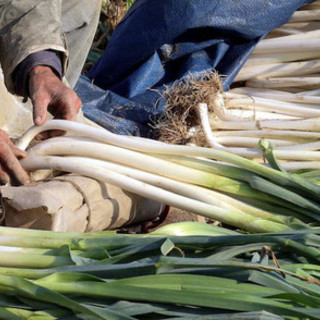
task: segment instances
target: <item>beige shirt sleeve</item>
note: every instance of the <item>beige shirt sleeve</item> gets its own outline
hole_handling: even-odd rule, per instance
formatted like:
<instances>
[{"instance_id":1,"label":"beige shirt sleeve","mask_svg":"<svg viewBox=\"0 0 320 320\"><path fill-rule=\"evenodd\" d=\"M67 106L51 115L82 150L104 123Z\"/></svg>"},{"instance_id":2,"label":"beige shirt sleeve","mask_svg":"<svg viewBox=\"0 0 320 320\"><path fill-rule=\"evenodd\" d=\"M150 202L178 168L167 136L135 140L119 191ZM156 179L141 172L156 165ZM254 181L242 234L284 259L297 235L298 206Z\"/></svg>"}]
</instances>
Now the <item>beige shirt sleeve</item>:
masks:
<instances>
[{"instance_id":1,"label":"beige shirt sleeve","mask_svg":"<svg viewBox=\"0 0 320 320\"><path fill-rule=\"evenodd\" d=\"M17 65L26 58L29 54L40 51L50 49L60 51L63 57L63 72L65 72L67 61L67 51L63 35L61 29L61 12L62 0L21 0L23 1L13 0L9 1L5 0L0 0L0 61L3 71L6 85L9 91L13 93L13 88L12 75Z\"/></svg>"}]
</instances>

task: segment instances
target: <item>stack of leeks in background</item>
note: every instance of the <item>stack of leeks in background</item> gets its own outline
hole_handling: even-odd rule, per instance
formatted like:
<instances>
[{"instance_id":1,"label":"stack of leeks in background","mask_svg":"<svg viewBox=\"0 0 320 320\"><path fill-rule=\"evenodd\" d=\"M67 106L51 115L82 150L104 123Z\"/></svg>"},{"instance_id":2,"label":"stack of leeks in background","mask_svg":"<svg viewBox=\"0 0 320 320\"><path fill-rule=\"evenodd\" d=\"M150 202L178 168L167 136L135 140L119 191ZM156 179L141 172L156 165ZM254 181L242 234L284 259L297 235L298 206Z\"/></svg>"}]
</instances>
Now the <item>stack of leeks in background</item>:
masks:
<instances>
[{"instance_id":1,"label":"stack of leeks in background","mask_svg":"<svg viewBox=\"0 0 320 320\"><path fill-rule=\"evenodd\" d=\"M290 170L297 170L307 168L320 169L320 145L319 141L320 135L320 33L320 1L316 1L295 12L288 23L274 30L264 39L259 43L246 63L237 76L233 88L225 93L217 101L218 108L224 110L211 115L209 120L212 131L207 129L207 136L211 146L227 150L243 156L261 161L263 154L257 148L260 139L267 139L273 146L274 154L281 162L283 169Z\"/></svg>"},{"instance_id":2,"label":"stack of leeks in background","mask_svg":"<svg viewBox=\"0 0 320 320\"><path fill-rule=\"evenodd\" d=\"M1 247L0 274L0 319L12 320L21 319L36 320L71 319L143 319L200 320L257 319L264 320L299 319L320 319L320 230L244 235L230 230L201 223L190 222L183 225L169 225L150 235L122 235L109 231L90 234L60 233L20 229L0 228ZM184 237L174 234L189 235Z\"/></svg>"}]
</instances>

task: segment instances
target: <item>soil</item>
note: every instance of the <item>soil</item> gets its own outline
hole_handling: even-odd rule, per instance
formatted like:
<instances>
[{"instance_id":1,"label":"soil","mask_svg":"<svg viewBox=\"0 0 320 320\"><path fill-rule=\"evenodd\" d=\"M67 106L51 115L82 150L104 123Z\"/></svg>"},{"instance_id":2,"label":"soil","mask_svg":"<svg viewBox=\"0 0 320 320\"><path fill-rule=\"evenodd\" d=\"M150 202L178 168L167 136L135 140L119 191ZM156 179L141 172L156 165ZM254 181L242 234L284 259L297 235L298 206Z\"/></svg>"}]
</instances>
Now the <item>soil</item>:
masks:
<instances>
[{"instance_id":1,"label":"soil","mask_svg":"<svg viewBox=\"0 0 320 320\"><path fill-rule=\"evenodd\" d=\"M164 226L164 225L176 222L190 221L205 222L205 219L202 217L190 212L176 208L171 208L167 217L163 223L158 226L159 227Z\"/></svg>"}]
</instances>

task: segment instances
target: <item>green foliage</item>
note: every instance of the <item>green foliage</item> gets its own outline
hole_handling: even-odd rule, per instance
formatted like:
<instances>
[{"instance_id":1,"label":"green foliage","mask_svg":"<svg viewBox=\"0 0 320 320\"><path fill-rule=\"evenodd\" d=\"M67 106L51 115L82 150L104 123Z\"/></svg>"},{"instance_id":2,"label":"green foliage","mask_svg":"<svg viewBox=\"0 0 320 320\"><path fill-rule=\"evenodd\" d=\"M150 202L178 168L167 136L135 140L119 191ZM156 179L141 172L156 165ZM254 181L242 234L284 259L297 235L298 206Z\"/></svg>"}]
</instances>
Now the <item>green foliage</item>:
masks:
<instances>
[{"instance_id":1,"label":"green foliage","mask_svg":"<svg viewBox=\"0 0 320 320\"><path fill-rule=\"evenodd\" d=\"M131 6L132 6L135 1L136 0L127 0L126 2L126 4L127 12Z\"/></svg>"},{"instance_id":2,"label":"green foliage","mask_svg":"<svg viewBox=\"0 0 320 320\"><path fill-rule=\"evenodd\" d=\"M102 3L102 8L105 12L106 11L108 10L109 2L111 1L107 0L103 0Z\"/></svg>"},{"instance_id":3,"label":"green foliage","mask_svg":"<svg viewBox=\"0 0 320 320\"><path fill-rule=\"evenodd\" d=\"M212 232L212 236L201 236L203 229L196 235L199 223L190 223L190 227L194 229L193 236L166 236L166 227L158 232L164 236L146 235L122 235L111 232L100 232L91 234L61 233L0 227L0 240L2 244L2 250L12 251L5 240L10 238L12 247L20 244L27 247L27 251L34 250L39 257L30 256L34 261L32 270L20 264L18 268L12 267L0 267L0 319L44 319L48 320L61 319L105 319L202 320L227 320L236 319L251 320L320 319L320 229L263 234L242 234L216 227ZM42 257L55 254L70 255L68 265L58 265L44 269L40 262L41 253L37 247L56 248L59 242L66 245L59 246L64 250L43 252ZM107 253L98 257L93 248L103 250ZM12 263L19 261L20 252L15 252ZM204 232L208 233L211 226L207 225ZM1 259L0 264L3 266L6 259ZM85 252L87 258L82 258Z\"/></svg>"}]
</instances>

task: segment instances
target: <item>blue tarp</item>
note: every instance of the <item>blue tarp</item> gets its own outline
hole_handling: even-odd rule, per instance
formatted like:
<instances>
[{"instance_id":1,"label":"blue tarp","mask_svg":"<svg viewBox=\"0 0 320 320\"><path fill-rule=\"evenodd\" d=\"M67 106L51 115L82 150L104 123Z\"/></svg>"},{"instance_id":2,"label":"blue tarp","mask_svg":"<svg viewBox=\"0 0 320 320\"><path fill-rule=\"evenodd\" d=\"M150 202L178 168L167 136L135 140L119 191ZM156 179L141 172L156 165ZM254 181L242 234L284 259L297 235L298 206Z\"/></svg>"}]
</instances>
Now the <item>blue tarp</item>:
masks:
<instances>
[{"instance_id":1,"label":"blue tarp","mask_svg":"<svg viewBox=\"0 0 320 320\"><path fill-rule=\"evenodd\" d=\"M314 0L137 0L116 29L103 55L90 71L87 78L82 76L75 89L83 102L83 110L86 116L103 127L116 133L123 134L147 136L151 133L148 123L163 114L165 101L159 93L164 85L168 85L191 74L200 73L216 70L222 75L225 89L230 85L259 40L273 29L287 22L296 9Z\"/></svg>"}]
</instances>

